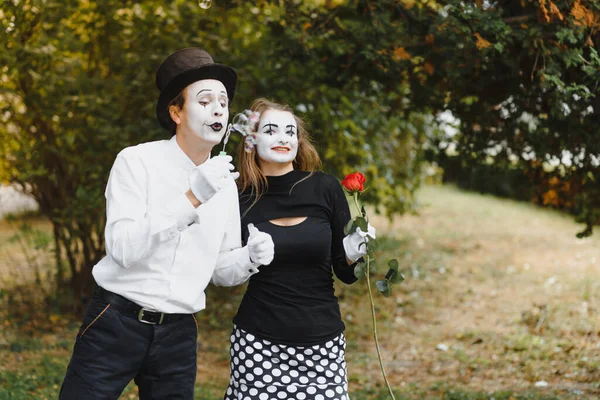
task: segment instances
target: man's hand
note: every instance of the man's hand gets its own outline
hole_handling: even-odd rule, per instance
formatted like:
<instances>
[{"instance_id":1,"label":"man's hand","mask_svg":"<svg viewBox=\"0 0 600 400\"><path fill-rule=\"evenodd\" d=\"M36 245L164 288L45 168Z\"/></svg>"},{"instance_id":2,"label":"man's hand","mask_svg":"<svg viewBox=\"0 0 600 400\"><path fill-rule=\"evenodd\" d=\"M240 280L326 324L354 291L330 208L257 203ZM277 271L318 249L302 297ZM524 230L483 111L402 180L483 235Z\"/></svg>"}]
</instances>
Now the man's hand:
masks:
<instances>
[{"instance_id":1,"label":"man's hand","mask_svg":"<svg viewBox=\"0 0 600 400\"><path fill-rule=\"evenodd\" d=\"M274 257L274 244L270 235L264 232L259 231L253 224L248 224L249 236L247 244L250 260L251 262L263 265L269 265L272 261Z\"/></svg>"},{"instance_id":2,"label":"man's hand","mask_svg":"<svg viewBox=\"0 0 600 400\"><path fill-rule=\"evenodd\" d=\"M367 250L365 242L368 242L369 237L368 239L367 235L375 239L376 237L376 231L374 227L368 224L368 230L365 234L359 227L356 231L344 237L343 242L344 249L347 257L351 262L355 262L359 259L367 254Z\"/></svg>"},{"instance_id":3,"label":"man's hand","mask_svg":"<svg viewBox=\"0 0 600 400\"><path fill-rule=\"evenodd\" d=\"M230 172L234 170L231 156L217 156L211 158L202 164L194 168L190 173L189 178L190 188L194 196L202 203L206 202L217 192L224 187L230 174L235 180L240 174L236 172Z\"/></svg>"}]
</instances>

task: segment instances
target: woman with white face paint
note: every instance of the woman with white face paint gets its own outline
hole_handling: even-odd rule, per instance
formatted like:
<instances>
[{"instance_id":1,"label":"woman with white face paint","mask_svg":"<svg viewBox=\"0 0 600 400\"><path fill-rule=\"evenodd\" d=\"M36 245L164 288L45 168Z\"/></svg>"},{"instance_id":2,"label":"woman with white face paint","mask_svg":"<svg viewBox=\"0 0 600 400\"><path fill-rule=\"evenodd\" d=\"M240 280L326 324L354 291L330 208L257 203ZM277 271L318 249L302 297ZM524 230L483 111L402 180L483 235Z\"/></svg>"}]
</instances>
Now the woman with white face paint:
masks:
<instances>
[{"instance_id":1,"label":"woman with white face paint","mask_svg":"<svg viewBox=\"0 0 600 400\"><path fill-rule=\"evenodd\" d=\"M245 399L295 399L348 400L344 328L333 284L333 274L348 285L356 281L353 265L365 253L364 246L358 246L353 234L344 237L343 229L350 218L349 207L339 181L332 176L318 171L320 160L301 119L294 115L291 108L258 98L251 106L251 111L261 114L257 124L250 129L255 145L240 149L240 208L243 226L249 224L271 235L275 246L274 260L251 277L248 287L235 318L231 341L230 383L224 400ZM253 233L244 230L243 239ZM369 233L376 236L372 226Z\"/></svg>"}]
</instances>

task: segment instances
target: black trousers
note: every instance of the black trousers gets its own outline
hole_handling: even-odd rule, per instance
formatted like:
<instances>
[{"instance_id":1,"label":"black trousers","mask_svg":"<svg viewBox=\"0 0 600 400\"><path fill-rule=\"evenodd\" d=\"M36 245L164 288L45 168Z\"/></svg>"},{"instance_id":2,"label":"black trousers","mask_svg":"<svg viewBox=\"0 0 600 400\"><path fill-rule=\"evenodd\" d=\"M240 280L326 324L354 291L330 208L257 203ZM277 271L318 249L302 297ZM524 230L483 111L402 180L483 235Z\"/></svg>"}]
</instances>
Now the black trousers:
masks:
<instances>
[{"instance_id":1,"label":"black trousers","mask_svg":"<svg viewBox=\"0 0 600 400\"><path fill-rule=\"evenodd\" d=\"M95 293L85 313L83 322L77 336L72 356L60 392L60 400L100 400L117 399L129 382L133 379L139 388L139 398L143 400L170 399L193 400L197 360L197 324L192 314L176 321L159 325L146 324L119 311L119 305L107 303Z\"/></svg>"}]
</instances>

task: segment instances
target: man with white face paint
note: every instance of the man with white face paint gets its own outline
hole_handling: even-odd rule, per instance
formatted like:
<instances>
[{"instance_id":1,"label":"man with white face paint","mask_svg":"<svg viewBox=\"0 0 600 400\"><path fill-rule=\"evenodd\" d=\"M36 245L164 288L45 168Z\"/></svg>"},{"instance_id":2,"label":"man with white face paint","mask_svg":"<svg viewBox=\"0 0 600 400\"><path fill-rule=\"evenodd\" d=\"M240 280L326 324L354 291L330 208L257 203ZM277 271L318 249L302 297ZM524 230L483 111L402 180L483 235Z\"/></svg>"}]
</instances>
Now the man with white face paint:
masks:
<instances>
[{"instance_id":1,"label":"man with white face paint","mask_svg":"<svg viewBox=\"0 0 600 400\"><path fill-rule=\"evenodd\" d=\"M158 122L173 135L171 139L145 143L125 149L119 153L112 168L106 190L107 220L105 234L107 255L95 265L92 272L97 285L77 337L73 353L60 394L60 399L117 399L131 379L138 385L140 399L193 399L196 374L196 355L198 328L193 314L205 308L205 289L209 282L226 287L241 284L257 273L259 265L267 265L273 260L274 248L271 236L251 226L247 245L242 247L238 196L231 156L210 156L212 148L222 140L227 128L229 102L234 98L237 76L232 68L214 62L208 53L198 48L189 48L178 51L166 58L157 70L156 81L160 94L157 104Z\"/></svg>"}]
</instances>

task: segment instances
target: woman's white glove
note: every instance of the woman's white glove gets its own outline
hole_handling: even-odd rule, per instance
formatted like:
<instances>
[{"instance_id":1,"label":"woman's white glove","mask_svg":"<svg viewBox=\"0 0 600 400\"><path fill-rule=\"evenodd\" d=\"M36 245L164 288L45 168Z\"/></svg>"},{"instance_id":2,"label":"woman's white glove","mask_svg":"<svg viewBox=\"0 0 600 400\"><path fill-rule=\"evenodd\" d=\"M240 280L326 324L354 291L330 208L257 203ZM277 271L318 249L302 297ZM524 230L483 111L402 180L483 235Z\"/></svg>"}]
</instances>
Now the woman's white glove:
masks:
<instances>
[{"instance_id":1,"label":"woman's white glove","mask_svg":"<svg viewBox=\"0 0 600 400\"><path fill-rule=\"evenodd\" d=\"M247 245L250 261L253 263L263 265L269 265L272 261L274 257L274 244L271 236L267 233L259 231L253 224L248 224L249 236Z\"/></svg>"},{"instance_id":2,"label":"woman's white glove","mask_svg":"<svg viewBox=\"0 0 600 400\"><path fill-rule=\"evenodd\" d=\"M369 222L367 232L363 232L358 226L356 231L344 237L343 242L344 249L347 257L350 261L355 262L359 259L367 254L367 250L365 242L368 242L369 237L368 239L367 235L375 239L376 237L376 230Z\"/></svg>"},{"instance_id":3,"label":"woman's white glove","mask_svg":"<svg viewBox=\"0 0 600 400\"><path fill-rule=\"evenodd\" d=\"M232 156L217 156L211 158L202 164L191 170L189 177L189 182L191 190L195 197L202 203L206 203L212 196L226 185L227 180L231 175L235 180L239 175L239 173L233 172L234 168L232 161Z\"/></svg>"}]
</instances>

